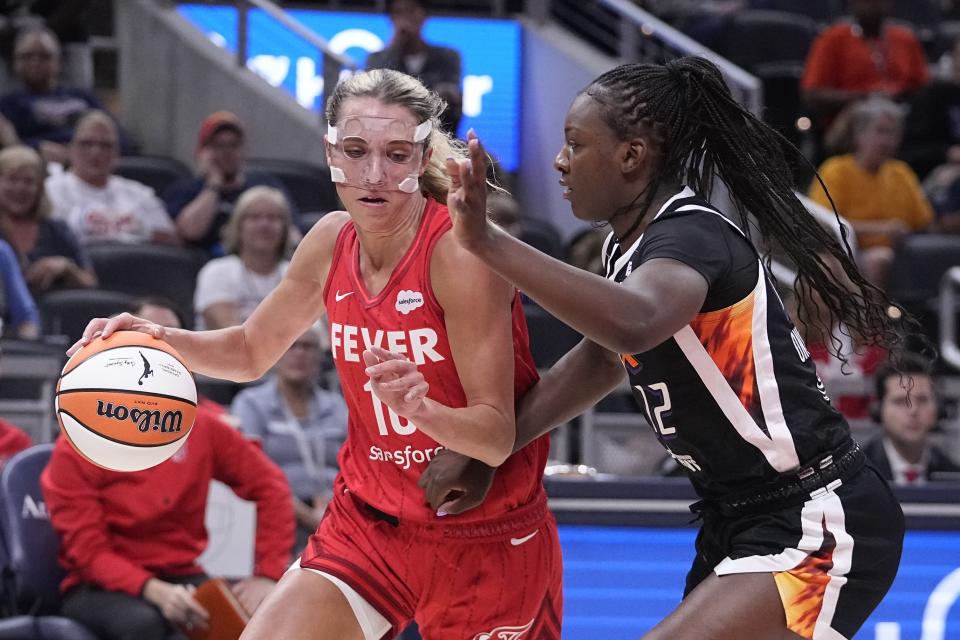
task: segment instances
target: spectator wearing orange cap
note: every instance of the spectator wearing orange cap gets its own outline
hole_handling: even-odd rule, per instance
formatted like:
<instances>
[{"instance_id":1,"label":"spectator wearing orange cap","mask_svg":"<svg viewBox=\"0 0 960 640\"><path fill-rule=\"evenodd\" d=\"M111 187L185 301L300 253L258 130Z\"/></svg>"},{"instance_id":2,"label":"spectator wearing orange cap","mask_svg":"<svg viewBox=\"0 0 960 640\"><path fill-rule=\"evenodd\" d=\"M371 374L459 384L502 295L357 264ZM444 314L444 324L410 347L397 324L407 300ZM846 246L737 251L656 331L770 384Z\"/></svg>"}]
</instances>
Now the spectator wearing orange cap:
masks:
<instances>
[{"instance_id":1,"label":"spectator wearing orange cap","mask_svg":"<svg viewBox=\"0 0 960 640\"><path fill-rule=\"evenodd\" d=\"M245 132L243 124L236 115L228 111L218 111L211 114L202 122L199 133L197 155L197 176L179 180L169 187L163 196L167 210L174 219L177 233L184 242L200 247L214 256L222 256L221 229L229 219L234 205L241 193L250 187L262 185L283 189L281 184L273 175L245 171Z\"/></svg>"}]
</instances>

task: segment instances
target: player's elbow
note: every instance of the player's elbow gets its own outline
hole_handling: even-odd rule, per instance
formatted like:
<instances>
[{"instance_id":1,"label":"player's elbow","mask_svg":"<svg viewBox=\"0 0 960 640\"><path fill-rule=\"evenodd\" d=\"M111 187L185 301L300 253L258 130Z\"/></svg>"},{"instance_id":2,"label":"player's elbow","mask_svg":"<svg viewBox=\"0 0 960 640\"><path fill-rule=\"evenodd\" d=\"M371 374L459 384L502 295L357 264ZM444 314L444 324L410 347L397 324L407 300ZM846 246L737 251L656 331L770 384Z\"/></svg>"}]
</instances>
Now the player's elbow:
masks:
<instances>
[{"instance_id":1,"label":"player's elbow","mask_svg":"<svg viewBox=\"0 0 960 640\"><path fill-rule=\"evenodd\" d=\"M645 352L654 346L649 339L649 335L644 329L641 323L624 315L617 318L605 337L604 346L615 353L626 354L636 354Z\"/></svg>"},{"instance_id":2,"label":"player's elbow","mask_svg":"<svg viewBox=\"0 0 960 640\"><path fill-rule=\"evenodd\" d=\"M498 467L503 464L512 453L512 442L510 447L488 447L477 459L489 466L494 467Z\"/></svg>"},{"instance_id":3,"label":"player's elbow","mask_svg":"<svg viewBox=\"0 0 960 640\"><path fill-rule=\"evenodd\" d=\"M246 383L258 380L268 373L274 363L266 355L257 353L247 336L244 325L238 325L224 330L232 333L231 338L228 342L230 351L237 359L233 368L233 375L229 376L230 380L237 383Z\"/></svg>"},{"instance_id":4,"label":"player's elbow","mask_svg":"<svg viewBox=\"0 0 960 640\"><path fill-rule=\"evenodd\" d=\"M504 420L498 427L485 444L481 453L476 459L492 467L497 467L504 463L512 453L516 437L516 430L515 423L511 420Z\"/></svg>"},{"instance_id":5,"label":"player's elbow","mask_svg":"<svg viewBox=\"0 0 960 640\"><path fill-rule=\"evenodd\" d=\"M249 358L243 367L239 369L237 374L231 377L232 381L243 384L259 380L265 376L270 370L271 366L268 364L259 363L252 358Z\"/></svg>"}]
</instances>

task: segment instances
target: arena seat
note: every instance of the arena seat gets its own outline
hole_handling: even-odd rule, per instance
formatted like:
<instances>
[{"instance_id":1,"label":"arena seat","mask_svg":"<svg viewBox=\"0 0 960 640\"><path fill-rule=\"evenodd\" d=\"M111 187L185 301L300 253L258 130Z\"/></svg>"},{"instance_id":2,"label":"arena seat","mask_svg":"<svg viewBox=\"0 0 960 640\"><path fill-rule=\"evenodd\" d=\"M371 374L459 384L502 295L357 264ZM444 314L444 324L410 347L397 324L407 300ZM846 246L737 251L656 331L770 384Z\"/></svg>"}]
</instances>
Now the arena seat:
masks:
<instances>
[{"instance_id":1,"label":"arena seat","mask_svg":"<svg viewBox=\"0 0 960 640\"><path fill-rule=\"evenodd\" d=\"M548 368L554 364L568 351L581 341L582 336L538 305L532 302L526 301L523 305L529 332L531 352L537 368L542 370Z\"/></svg>"},{"instance_id":2,"label":"arena seat","mask_svg":"<svg viewBox=\"0 0 960 640\"><path fill-rule=\"evenodd\" d=\"M844 4L841 0L751 0L749 5L751 9L757 9L779 11L808 17L820 24L828 24L836 20L843 14Z\"/></svg>"},{"instance_id":3,"label":"arena seat","mask_svg":"<svg viewBox=\"0 0 960 640\"><path fill-rule=\"evenodd\" d=\"M328 211L300 211L299 216L298 225L301 232L305 235Z\"/></svg>"},{"instance_id":4,"label":"arena seat","mask_svg":"<svg viewBox=\"0 0 960 640\"><path fill-rule=\"evenodd\" d=\"M940 282L945 272L951 267L960 265L960 237L948 234L923 233L906 236L897 244L889 274L886 290L889 297L918 318L927 337L936 343L939 332L938 302Z\"/></svg>"},{"instance_id":5,"label":"arena seat","mask_svg":"<svg viewBox=\"0 0 960 640\"><path fill-rule=\"evenodd\" d=\"M908 23L914 28L918 30L935 28L941 20L942 16L935 0L894 0L892 4L891 18Z\"/></svg>"},{"instance_id":6,"label":"arena seat","mask_svg":"<svg viewBox=\"0 0 960 640\"><path fill-rule=\"evenodd\" d=\"M16 425L28 433L35 442L46 442L52 438L56 428L53 401L55 384L66 359L65 351L70 346L66 340L47 337L38 339L22 340L7 338L0 339L0 350L2 354L2 380L0 384L0 416Z\"/></svg>"},{"instance_id":7,"label":"arena seat","mask_svg":"<svg viewBox=\"0 0 960 640\"><path fill-rule=\"evenodd\" d=\"M551 223L534 218L522 218L519 223L520 230L518 234L519 239L552 257L563 259L564 248L560 234Z\"/></svg>"},{"instance_id":8,"label":"arena seat","mask_svg":"<svg viewBox=\"0 0 960 640\"><path fill-rule=\"evenodd\" d=\"M101 288L141 296L155 295L165 297L176 305L188 327L192 326L194 289L199 271L208 258L205 253L190 248L149 244L100 243L87 246L87 250Z\"/></svg>"},{"instance_id":9,"label":"arena seat","mask_svg":"<svg viewBox=\"0 0 960 640\"><path fill-rule=\"evenodd\" d=\"M945 234L923 233L906 236L896 246L887 286L887 294L896 301L905 305L924 304L937 298L942 277L949 268L960 265L960 236Z\"/></svg>"},{"instance_id":10,"label":"arena seat","mask_svg":"<svg viewBox=\"0 0 960 640\"><path fill-rule=\"evenodd\" d=\"M258 158L249 158L247 162L247 172L258 172L273 175L283 184L298 211L329 211L339 209L341 205L334 184L330 178L330 173L327 167L295 160Z\"/></svg>"},{"instance_id":11,"label":"arena seat","mask_svg":"<svg viewBox=\"0 0 960 640\"><path fill-rule=\"evenodd\" d=\"M734 14L715 45L716 52L750 72L755 73L775 67L803 65L811 45L818 32L818 27L812 18L780 11L747 10Z\"/></svg>"},{"instance_id":12,"label":"arena seat","mask_svg":"<svg viewBox=\"0 0 960 640\"><path fill-rule=\"evenodd\" d=\"M0 621L0 639L13 638L28 640L34 638L82 640L95 640L95 636L79 623L56 615L60 604L59 585L65 574L57 559L59 540L50 523L39 482L40 474L47 464L53 449L52 443L34 446L15 455L8 461L0 475L0 495L2 502L0 513L0 525L8 554L3 571L5 588L10 590L8 595L17 615Z\"/></svg>"},{"instance_id":13,"label":"arena seat","mask_svg":"<svg viewBox=\"0 0 960 640\"><path fill-rule=\"evenodd\" d=\"M71 344L80 338L89 320L95 317L107 317L127 309L135 298L132 294L101 289L70 289L50 292L41 298L38 303L42 324L42 330L45 335L64 335Z\"/></svg>"},{"instance_id":14,"label":"arena seat","mask_svg":"<svg viewBox=\"0 0 960 640\"><path fill-rule=\"evenodd\" d=\"M90 631L75 621L61 616L41 616L22 615L0 620L0 640L97 640L96 636Z\"/></svg>"},{"instance_id":15,"label":"arena seat","mask_svg":"<svg viewBox=\"0 0 960 640\"><path fill-rule=\"evenodd\" d=\"M172 158L160 156L121 156L118 160L114 170L115 174L144 184L152 188L160 194L175 181L183 177L191 175L190 169L178 160Z\"/></svg>"}]
</instances>

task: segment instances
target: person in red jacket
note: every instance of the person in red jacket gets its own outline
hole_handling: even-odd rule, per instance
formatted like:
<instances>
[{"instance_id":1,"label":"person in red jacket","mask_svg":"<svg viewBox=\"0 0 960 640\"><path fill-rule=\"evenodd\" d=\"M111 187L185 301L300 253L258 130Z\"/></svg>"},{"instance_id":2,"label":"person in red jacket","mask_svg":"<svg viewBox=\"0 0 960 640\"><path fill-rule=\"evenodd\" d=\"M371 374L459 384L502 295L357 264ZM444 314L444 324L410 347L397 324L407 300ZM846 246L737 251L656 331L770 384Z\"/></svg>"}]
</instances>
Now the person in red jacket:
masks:
<instances>
[{"instance_id":1,"label":"person in red jacket","mask_svg":"<svg viewBox=\"0 0 960 640\"><path fill-rule=\"evenodd\" d=\"M14 424L0 418L0 469L15 454L31 446L32 442L30 436Z\"/></svg>"},{"instance_id":2,"label":"person in red jacket","mask_svg":"<svg viewBox=\"0 0 960 640\"><path fill-rule=\"evenodd\" d=\"M225 483L240 497L257 503L254 574L233 586L233 591L251 612L269 592L290 564L295 531L291 492L282 471L255 445L223 419L223 414L200 403L193 431L184 446L171 458L148 470L126 473L110 471L88 463L61 437L57 442L49 464L40 479L52 525L61 538L60 562L68 572L60 587L63 593L62 614L79 621L103 639L159 640L168 638L178 625L185 628L202 627L208 623L208 612L191 596L195 588L208 578L197 561L207 544L205 517L208 489L213 478Z\"/></svg>"},{"instance_id":3,"label":"person in red jacket","mask_svg":"<svg viewBox=\"0 0 960 640\"><path fill-rule=\"evenodd\" d=\"M888 19L892 8L890 0L852 0L849 4L851 19L840 21L825 29L812 44L805 64L801 85L803 97L816 117L816 123L825 131L845 107L877 93L895 100L905 99L928 83L927 59L920 41L910 27L890 23Z\"/></svg>"}]
</instances>

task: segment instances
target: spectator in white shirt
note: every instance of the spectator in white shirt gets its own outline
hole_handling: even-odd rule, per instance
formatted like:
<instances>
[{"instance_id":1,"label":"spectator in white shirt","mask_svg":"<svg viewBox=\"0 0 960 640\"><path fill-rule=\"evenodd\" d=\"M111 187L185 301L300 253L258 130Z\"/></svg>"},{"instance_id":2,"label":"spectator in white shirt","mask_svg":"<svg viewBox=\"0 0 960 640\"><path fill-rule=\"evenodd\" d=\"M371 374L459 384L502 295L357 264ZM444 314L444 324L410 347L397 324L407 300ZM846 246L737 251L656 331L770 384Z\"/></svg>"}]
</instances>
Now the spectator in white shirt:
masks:
<instances>
[{"instance_id":1,"label":"spectator in white shirt","mask_svg":"<svg viewBox=\"0 0 960 640\"><path fill-rule=\"evenodd\" d=\"M154 191L146 185L112 174L119 154L118 131L115 123L105 112L94 110L85 113L78 122L69 148L70 170L46 178L46 188L53 207L53 216L66 222L84 245L99 242L148 243L179 244L172 220Z\"/></svg>"},{"instance_id":2,"label":"spectator in white shirt","mask_svg":"<svg viewBox=\"0 0 960 640\"><path fill-rule=\"evenodd\" d=\"M230 219L223 229L223 244L229 255L211 260L200 271L195 292L194 305L197 314L196 325L198 329L217 329L242 324L257 306L279 283L289 264L285 258L294 235L292 223L291 208L283 192L273 187L257 186L245 191L239 198Z\"/></svg>"}]
</instances>

